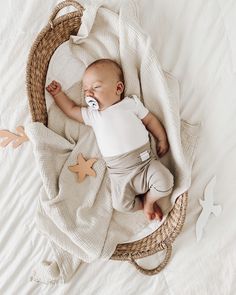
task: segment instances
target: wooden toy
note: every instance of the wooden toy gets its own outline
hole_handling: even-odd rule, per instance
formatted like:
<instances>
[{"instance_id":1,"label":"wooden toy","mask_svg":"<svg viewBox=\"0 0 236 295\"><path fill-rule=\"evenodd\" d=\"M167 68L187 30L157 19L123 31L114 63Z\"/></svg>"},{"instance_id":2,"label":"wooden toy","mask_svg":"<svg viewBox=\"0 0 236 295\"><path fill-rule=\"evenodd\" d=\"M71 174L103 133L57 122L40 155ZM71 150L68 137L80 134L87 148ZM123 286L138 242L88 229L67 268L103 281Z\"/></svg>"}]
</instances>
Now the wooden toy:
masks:
<instances>
[{"instance_id":1,"label":"wooden toy","mask_svg":"<svg viewBox=\"0 0 236 295\"><path fill-rule=\"evenodd\" d=\"M5 147L11 142L13 142L12 146L14 147L12 148L16 148L19 146L24 142L29 140L27 136L24 131L24 127L20 126L16 127L16 129L18 133L18 135L7 130L0 130L0 137L2 137L7 138L1 142L0 145L1 147Z\"/></svg>"},{"instance_id":2,"label":"wooden toy","mask_svg":"<svg viewBox=\"0 0 236 295\"><path fill-rule=\"evenodd\" d=\"M96 176L96 172L91 168L93 164L98 160L94 158L87 160L86 161L81 153L78 156L78 164L73 166L70 166L68 167L70 171L77 173L78 173L78 182L82 182L88 174L89 177L90 176Z\"/></svg>"}]
</instances>

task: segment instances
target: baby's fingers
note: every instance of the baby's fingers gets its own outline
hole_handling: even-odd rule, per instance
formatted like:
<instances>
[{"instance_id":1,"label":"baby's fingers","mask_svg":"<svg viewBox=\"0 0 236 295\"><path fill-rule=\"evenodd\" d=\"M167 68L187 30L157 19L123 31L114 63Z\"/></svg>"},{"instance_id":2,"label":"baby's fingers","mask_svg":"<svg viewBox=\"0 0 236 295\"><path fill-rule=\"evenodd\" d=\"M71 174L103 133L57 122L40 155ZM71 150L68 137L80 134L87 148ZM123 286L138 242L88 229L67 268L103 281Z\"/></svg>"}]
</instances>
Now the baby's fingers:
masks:
<instances>
[{"instance_id":1,"label":"baby's fingers","mask_svg":"<svg viewBox=\"0 0 236 295\"><path fill-rule=\"evenodd\" d=\"M157 153L160 158L164 155L163 151L159 150L158 151Z\"/></svg>"},{"instance_id":2,"label":"baby's fingers","mask_svg":"<svg viewBox=\"0 0 236 295\"><path fill-rule=\"evenodd\" d=\"M58 86L53 84L51 85L51 89L53 89L53 90L57 89Z\"/></svg>"},{"instance_id":3,"label":"baby's fingers","mask_svg":"<svg viewBox=\"0 0 236 295\"><path fill-rule=\"evenodd\" d=\"M50 85L46 87L46 90L49 92L53 91L52 90L51 86Z\"/></svg>"},{"instance_id":4,"label":"baby's fingers","mask_svg":"<svg viewBox=\"0 0 236 295\"><path fill-rule=\"evenodd\" d=\"M159 145L157 149L157 153L159 157L162 157L165 153L165 147L164 147L160 145Z\"/></svg>"},{"instance_id":5,"label":"baby's fingers","mask_svg":"<svg viewBox=\"0 0 236 295\"><path fill-rule=\"evenodd\" d=\"M58 81L53 80L51 84L52 84L52 86L56 87L60 87L60 83L56 82Z\"/></svg>"},{"instance_id":6,"label":"baby's fingers","mask_svg":"<svg viewBox=\"0 0 236 295\"><path fill-rule=\"evenodd\" d=\"M159 157L163 157L168 151L168 147L165 147L161 149L158 155Z\"/></svg>"}]
</instances>

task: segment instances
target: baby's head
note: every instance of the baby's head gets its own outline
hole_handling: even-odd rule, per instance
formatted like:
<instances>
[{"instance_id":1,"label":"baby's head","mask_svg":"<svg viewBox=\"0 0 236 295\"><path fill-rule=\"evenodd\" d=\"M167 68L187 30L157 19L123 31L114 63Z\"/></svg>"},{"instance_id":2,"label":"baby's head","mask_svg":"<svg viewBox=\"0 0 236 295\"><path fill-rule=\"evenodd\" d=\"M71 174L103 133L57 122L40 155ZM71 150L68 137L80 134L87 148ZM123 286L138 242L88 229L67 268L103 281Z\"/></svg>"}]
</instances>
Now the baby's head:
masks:
<instances>
[{"instance_id":1,"label":"baby's head","mask_svg":"<svg viewBox=\"0 0 236 295\"><path fill-rule=\"evenodd\" d=\"M89 96L94 98L98 101L100 110L103 110L115 103L119 101L123 98L124 86L124 79L123 72L119 64L112 60L108 59L99 59L89 65L86 69L83 78L83 89L86 97Z\"/></svg>"}]
</instances>

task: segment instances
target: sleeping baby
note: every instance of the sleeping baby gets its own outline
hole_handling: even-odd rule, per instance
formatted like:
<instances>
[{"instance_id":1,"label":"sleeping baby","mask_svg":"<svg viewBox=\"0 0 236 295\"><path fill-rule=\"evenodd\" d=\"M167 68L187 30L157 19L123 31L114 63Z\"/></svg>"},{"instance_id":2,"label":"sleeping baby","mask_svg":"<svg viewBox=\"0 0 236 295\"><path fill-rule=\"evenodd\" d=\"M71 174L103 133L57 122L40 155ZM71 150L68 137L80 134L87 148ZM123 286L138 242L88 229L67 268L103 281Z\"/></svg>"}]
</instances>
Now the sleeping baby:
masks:
<instances>
[{"instance_id":1,"label":"sleeping baby","mask_svg":"<svg viewBox=\"0 0 236 295\"><path fill-rule=\"evenodd\" d=\"M61 86L58 82L53 81L46 87L47 91L51 94L59 108L69 117L81 123L91 126L95 134L98 145L108 170L111 183L111 191L113 208L121 212L134 212L138 210L143 210L146 217L149 221L154 219L161 220L163 215L162 209L158 205L158 201L162 198L169 197L173 188L173 177L169 170L162 164L152 151L149 136L149 131L157 141L157 153L160 158L167 153L169 146L166 132L163 126L160 122L143 104L137 96L133 95L124 97L124 79L122 70L118 63L109 59L99 59L88 66L83 76L83 89L88 107L82 107L75 104L62 90Z\"/></svg>"}]
</instances>

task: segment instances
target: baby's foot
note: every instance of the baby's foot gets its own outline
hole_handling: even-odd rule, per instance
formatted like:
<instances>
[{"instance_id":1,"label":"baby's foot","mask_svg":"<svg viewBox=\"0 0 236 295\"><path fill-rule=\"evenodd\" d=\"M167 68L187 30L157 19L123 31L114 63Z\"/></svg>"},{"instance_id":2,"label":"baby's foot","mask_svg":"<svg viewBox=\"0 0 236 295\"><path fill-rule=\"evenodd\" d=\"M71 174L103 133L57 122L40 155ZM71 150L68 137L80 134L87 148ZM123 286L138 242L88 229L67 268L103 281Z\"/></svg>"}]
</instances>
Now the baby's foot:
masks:
<instances>
[{"instance_id":1,"label":"baby's foot","mask_svg":"<svg viewBox=\"0 0 236 295\"><path fill-rule=\"evenodd\" d=\"M156 204L158 203L154 202L148 198L145 197L144 200L144 213L149 221L154 220L152 219L156 219L160 221L162 220L163 214L161 208Z\"/></svg>"}]
</instances>

